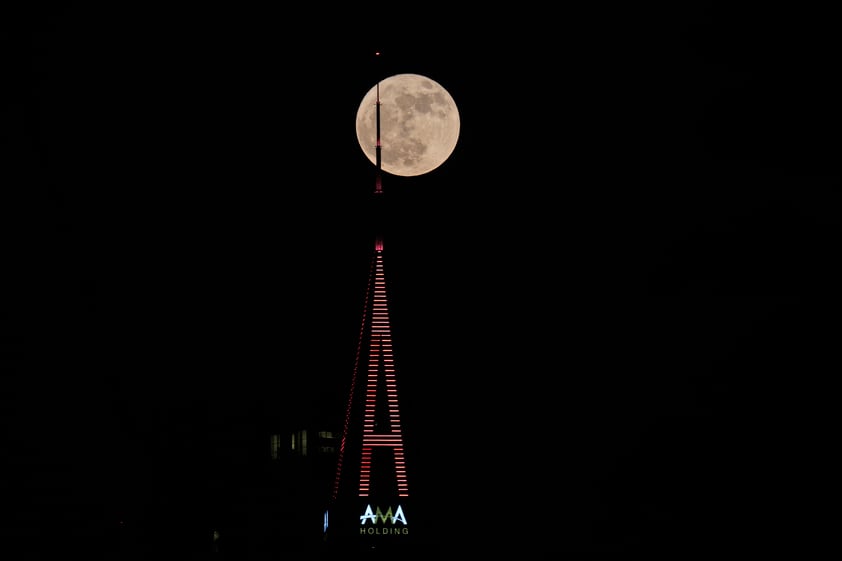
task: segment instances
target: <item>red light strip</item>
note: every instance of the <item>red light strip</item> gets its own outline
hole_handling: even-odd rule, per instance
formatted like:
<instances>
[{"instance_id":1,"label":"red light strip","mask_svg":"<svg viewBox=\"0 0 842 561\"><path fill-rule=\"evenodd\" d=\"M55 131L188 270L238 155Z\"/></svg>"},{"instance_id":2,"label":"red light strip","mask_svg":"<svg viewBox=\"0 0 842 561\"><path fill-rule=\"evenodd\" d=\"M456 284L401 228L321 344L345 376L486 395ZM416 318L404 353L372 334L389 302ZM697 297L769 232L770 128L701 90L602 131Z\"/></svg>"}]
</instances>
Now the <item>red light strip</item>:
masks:
<instances>
[{"instance_id":1,"label":"red light strip","mask_svg":"<svg viewBox=\"0 0 842 561\"><path fill-rule=\"evenodd\" d=\"M408 487L398 402L396 381L382 256L382 241L378 240L375 261L374 293L372 303L371 338L367 376L359 496L368 496L371 482L371 467L372 448L377 447L392 448L399 496L403 497L408 496ZM378 383L381 370L385 381L391 428L389 433L374 433L374 424Z\"/></svg>"}]
</instances>

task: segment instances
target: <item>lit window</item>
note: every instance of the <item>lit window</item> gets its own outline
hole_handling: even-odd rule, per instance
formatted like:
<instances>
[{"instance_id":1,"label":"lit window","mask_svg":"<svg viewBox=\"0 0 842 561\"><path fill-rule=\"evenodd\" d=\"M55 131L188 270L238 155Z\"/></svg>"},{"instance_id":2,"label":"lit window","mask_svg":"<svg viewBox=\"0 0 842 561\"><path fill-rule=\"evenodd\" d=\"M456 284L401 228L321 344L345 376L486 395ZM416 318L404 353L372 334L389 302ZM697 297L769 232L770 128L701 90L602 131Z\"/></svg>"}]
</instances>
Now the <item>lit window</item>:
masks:
<instances>
[{"instance_id":1,"label":"lit window","mask_svg":"<svg viewBox=\"0 0 842 561\"><path fill-rule=\"evenodd\" d=\"M281 436L278 434L274 434L270 436L270 454L272 460L276 460L280 459L280 454Z\"/></svg>"}]
</instances>

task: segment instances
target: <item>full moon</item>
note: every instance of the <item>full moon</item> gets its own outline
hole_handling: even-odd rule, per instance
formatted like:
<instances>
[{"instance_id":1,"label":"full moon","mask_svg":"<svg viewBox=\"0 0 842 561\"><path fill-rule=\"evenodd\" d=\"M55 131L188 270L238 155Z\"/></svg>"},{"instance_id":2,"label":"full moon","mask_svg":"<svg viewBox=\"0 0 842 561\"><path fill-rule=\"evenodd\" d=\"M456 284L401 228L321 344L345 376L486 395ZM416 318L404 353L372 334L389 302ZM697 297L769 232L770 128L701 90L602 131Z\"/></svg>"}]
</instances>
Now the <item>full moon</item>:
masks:
<instances>
[{"instance_id":1,"label":"full moon","mask_svg":"<svg viewBox=\"0 0 842 561\"><path fill-rule=\"evenodd\" d=\"M456 105L449 92L434 80L418 74L404 73L388 77L379 82L380 116L381 170L399 176L416 176L430 172L437 168L450 157L458 141L460 129L460 116ZM376 165L376 116L377 84L364 97L358 109L356 119L356 133L361 148L370 161Z\"/></svg>"}]
</instances>

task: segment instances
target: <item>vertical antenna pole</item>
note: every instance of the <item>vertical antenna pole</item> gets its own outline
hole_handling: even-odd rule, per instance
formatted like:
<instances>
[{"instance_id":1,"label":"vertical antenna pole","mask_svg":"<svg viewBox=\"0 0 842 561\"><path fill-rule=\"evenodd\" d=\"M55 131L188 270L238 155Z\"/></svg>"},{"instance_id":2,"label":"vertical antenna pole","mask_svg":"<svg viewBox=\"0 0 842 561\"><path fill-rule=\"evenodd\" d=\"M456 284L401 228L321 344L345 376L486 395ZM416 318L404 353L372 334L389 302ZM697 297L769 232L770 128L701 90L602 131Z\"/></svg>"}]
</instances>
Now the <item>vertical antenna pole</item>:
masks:
<instances>
[{"instance_id":1,"label":"vertical antenna pole","mask_svg":"<svg viewBox=\"0 0 842 561\"><path fill-rule=\"evenodd\" d=\"M375 148L376 152L376 169L375 190L375 194L382 194L381 163L381 149L380 126L380 107L381 105L379 93L379 80L376 86L376 144ZM380 52L376 52L374 56L379 56Z\"/></svg>"}]
</instances>

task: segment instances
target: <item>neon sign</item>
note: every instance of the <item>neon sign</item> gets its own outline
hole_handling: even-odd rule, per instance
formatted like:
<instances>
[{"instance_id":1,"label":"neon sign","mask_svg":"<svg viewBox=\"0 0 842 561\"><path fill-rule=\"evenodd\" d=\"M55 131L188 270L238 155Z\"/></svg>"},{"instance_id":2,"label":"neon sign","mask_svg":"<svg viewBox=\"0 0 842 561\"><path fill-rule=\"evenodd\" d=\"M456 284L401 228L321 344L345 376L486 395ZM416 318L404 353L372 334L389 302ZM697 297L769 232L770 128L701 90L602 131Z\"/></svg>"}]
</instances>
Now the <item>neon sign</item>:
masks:
<instances>
[{"instance_id":1,"label":"neon sign","mask_svg":"<svg viewBox=\"0 0 842 561\"><path fill-rule=\"evenodd\" d=\"M366 506L364 513L360 517L360 535L390 535L399 534L408 535L408 529L407 521L401 505L398 505L393 513L392 507L388 507L384 514L378 505L373 512L370 504Z\"/></svg>"}]
</instances>

